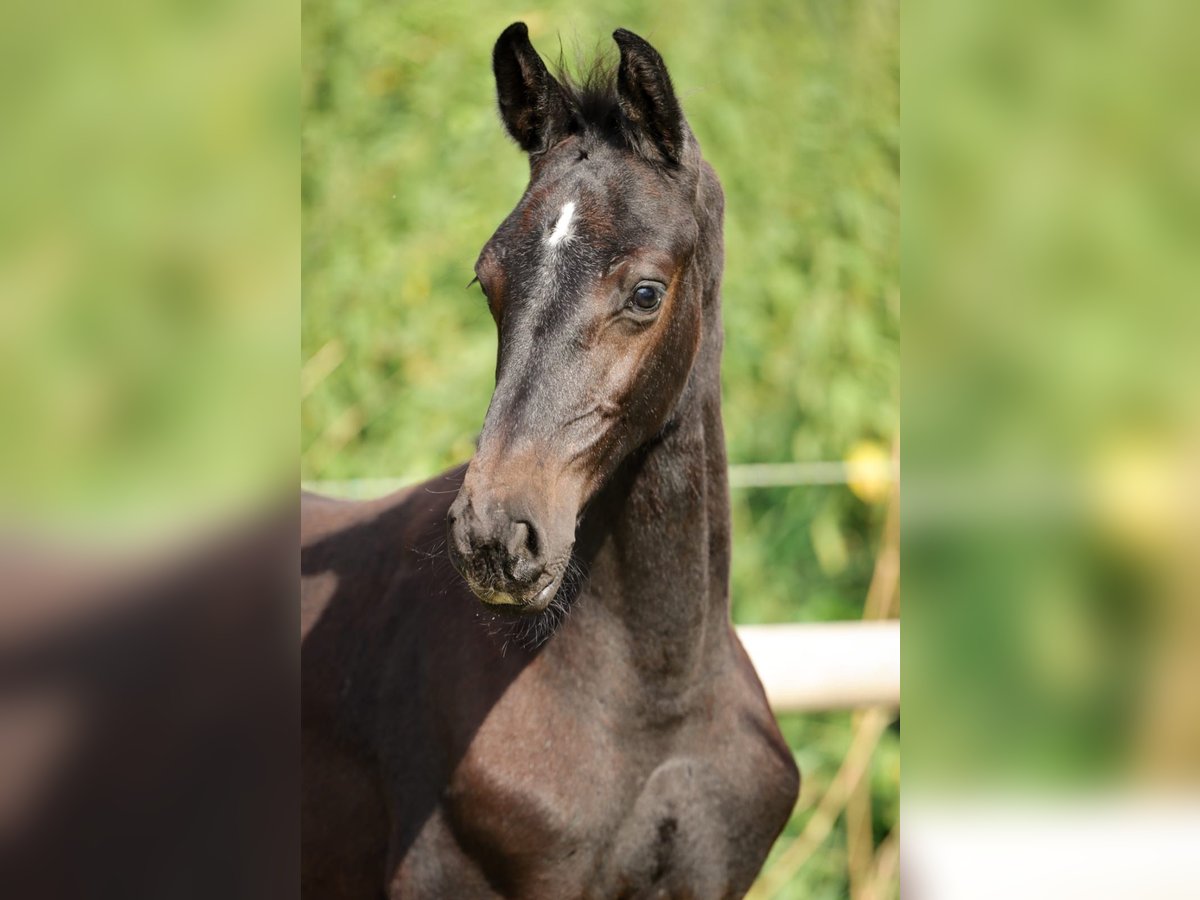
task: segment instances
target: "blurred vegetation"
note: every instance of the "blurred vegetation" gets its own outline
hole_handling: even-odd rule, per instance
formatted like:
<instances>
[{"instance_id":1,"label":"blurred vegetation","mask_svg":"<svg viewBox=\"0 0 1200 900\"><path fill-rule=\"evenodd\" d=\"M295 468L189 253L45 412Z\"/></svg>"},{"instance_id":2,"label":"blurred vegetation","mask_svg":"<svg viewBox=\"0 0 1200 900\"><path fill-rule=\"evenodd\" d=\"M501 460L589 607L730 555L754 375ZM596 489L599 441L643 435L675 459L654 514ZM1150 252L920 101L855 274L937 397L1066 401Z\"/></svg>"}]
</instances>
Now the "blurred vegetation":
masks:
<instances>
[{"instance_id":1,"label":"blurred vegetation","mask_svg":"<svg viewBox=\"0 0 1200 900\"><path fill-rule=\"evenodd\" d=\"M915 6L905 24L919 44L906 54L905 159L904 271L908 296L904 374L906 406L904 550L909 593L904 658L910 787L1080 791L1174 777L1200 783L1200 708L1194 701L1200 631L1196 565L1200 430L1196 405L1200 212L1200 100L1195 90L1200 64L1189 37L1200 23L1200 7L1159 2L1093 4L1020 2L997 7L942 3Z\"/></svg>"},{"instance_id":2,"label":"blurred vegetation","mask_svg":"<svg viewBox=\"0 0 1200 900\"><path fill-rule=\"evenodd\" d=\"M838 460L864 448L887 455L898 434L899 256L899 84L898 5L892 1L840 3L604 2L585 8L557 0L531 8L509 4L305 0L303 11L303 145L302 477L310 480L394 476L419 479L468 458L493 385L494 328L478 289L465 290L478 250L519 198L527 179L527 161L504 134L495 111L489 51L498 33L513 20L524 20L543 56L572 60L614 51L609 36L616 26L642 33L663 53L704 154L720 174L727 194L724 358L725 420L732 463ZM841 486L741 490L734 493L734 615L741 622L860 618L886 510ZM788 829L796 834L845 754L850 736L850 714L788 718L784 727L805 773L805 801ZM845 897L847 875L840 830L780 896ZM877 840L897 822L898 734L887 731L870 776Z\"/></svg>"},{"instance_id":3,"label":"blurred vegetation","mask_svg":"<svg viewBox=\"0 0 1200 900\"><path fill-rule=\"evenodd\" d=\"M200 11L192 4L123 2L100 8L74 3L70 9L20 0L0 8L0 101L5 123L0 160L0 528L68 528L128 535L195 528L199 519L218 520L275 498L295 472L294 349L298 334L295 183L297 123L292 92L298 66L296 42L285 35L296 14L275 2Z\"/></svg>"}]
</instances>

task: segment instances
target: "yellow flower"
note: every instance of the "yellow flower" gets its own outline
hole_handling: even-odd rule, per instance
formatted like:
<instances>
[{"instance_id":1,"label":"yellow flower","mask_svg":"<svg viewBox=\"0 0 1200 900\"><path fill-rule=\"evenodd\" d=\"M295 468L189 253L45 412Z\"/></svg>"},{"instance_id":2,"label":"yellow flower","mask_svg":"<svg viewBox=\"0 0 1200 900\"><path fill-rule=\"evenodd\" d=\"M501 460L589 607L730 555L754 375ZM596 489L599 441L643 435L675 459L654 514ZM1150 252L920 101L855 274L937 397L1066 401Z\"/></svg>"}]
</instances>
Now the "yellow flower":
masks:
<instances>
[{"instance_id":1,"label":"yellow flower","mask_svg":"<svg viewBox=\"0 0 1200 900\"><path fill-rule=\"evenodd\" d=\"M848 483L855 495L864 502L874 504L882 502L887 496L893 477L893 466L888 451L878 443L871 441L860 441L853 446L847 456L846 460Z\"/></svg>"}]
</instances>

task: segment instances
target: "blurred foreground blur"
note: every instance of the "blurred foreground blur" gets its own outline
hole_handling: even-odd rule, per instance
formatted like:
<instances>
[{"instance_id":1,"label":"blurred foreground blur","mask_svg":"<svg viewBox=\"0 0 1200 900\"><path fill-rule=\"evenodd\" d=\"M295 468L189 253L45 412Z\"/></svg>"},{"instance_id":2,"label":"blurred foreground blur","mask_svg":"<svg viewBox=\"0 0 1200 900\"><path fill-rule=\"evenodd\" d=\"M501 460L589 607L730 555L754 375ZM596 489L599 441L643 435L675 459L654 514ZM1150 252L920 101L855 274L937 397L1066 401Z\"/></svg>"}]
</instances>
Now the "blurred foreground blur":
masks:
<instances>
[{"instance_id":1,"label":"blurred foreground blur","mask_svg":"<svg viewBox=\"0 0 1200 900\"><path fill-rule=\"evenodd\" d=\"M0 608L0 896L16 898L283 898L297 895L299 790L297 649L295 513L286 508L258 522L210 536L188 548L131 559L9 539L0 550L5 602Z\"/></svg>"},{"instance_id":2,"label":"blurred foreground blur","mask_svg":"<svg viewBox=\"0 0 1200 900\"><path fill-rule=\"evenodd\" d=\"M295 514L280 498L295 482L295 358L298 330L296 139L297 10L292 4L80 3L15 1L0 8L0 626L0 896L10 898L294 897L298 826Z\"/></svg>"},{"instance_id":3,"label":"blurred foreground blur","mask_svg":"<svg viewBox=\"0 0 1200 900\"><path fill-rule=\"evenodd\" d=\"M902 883L920 897L1200 897L1194 858L1200 813L1200 584L1196 567L1200 434L1196 348L1200 333L1200 71L1193 45L1198 8L1175 3L1019 3L993 7L934 2L906 8L904 213L905 321L904 551L906 565L904 859Z\"/></svg>"}]
</instances>

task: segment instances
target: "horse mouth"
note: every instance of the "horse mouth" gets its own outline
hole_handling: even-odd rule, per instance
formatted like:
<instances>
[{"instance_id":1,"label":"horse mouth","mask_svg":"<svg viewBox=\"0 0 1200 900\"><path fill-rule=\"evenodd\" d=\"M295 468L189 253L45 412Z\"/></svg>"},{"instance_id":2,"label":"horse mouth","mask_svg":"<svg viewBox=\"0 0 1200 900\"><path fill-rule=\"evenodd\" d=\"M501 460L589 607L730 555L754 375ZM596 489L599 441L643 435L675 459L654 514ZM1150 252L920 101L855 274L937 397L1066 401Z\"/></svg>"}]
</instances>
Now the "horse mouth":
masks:
<instances>
[{"instance_id":1,"label":"horse mouth","mask_svg":"<svg viewBox=\"0 0 1200 900\"><path fill-rule=\"evenodd\" d=\"M559 572L540 588L535 587L529 596L522 597L506 591L494 589L477 583L471 579L467 580L468 585L474 594L488 607L498 611L520 615L534 615L545 611L554 600L562 584L565 570Z\"/></svg>"}]
</instances>

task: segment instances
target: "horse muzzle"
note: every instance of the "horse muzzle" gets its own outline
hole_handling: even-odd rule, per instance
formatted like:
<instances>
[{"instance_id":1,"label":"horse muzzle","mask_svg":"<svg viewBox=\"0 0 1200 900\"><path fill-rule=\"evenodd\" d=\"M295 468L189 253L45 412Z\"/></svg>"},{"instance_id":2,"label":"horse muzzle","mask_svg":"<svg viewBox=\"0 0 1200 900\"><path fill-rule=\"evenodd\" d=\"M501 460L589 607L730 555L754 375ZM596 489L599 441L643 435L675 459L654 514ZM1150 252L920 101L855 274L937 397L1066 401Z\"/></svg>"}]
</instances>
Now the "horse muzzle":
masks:
<instances>
[{"instance_id":1,"label":"horse muzzle","mask_svg":"<svg viewBox=\"0 0 1200 900\"><path fill-rule=\"evenodd\" d=\"M465 485L447 514L447 545L450 559L474 594L490 607L513 613L538 613L549 607L562 584L574 539L573 530L564 549L554 549L558 544L530 511L512 502L503 502L490 498L478 502Z\"/></svg>"}]
</instances>

